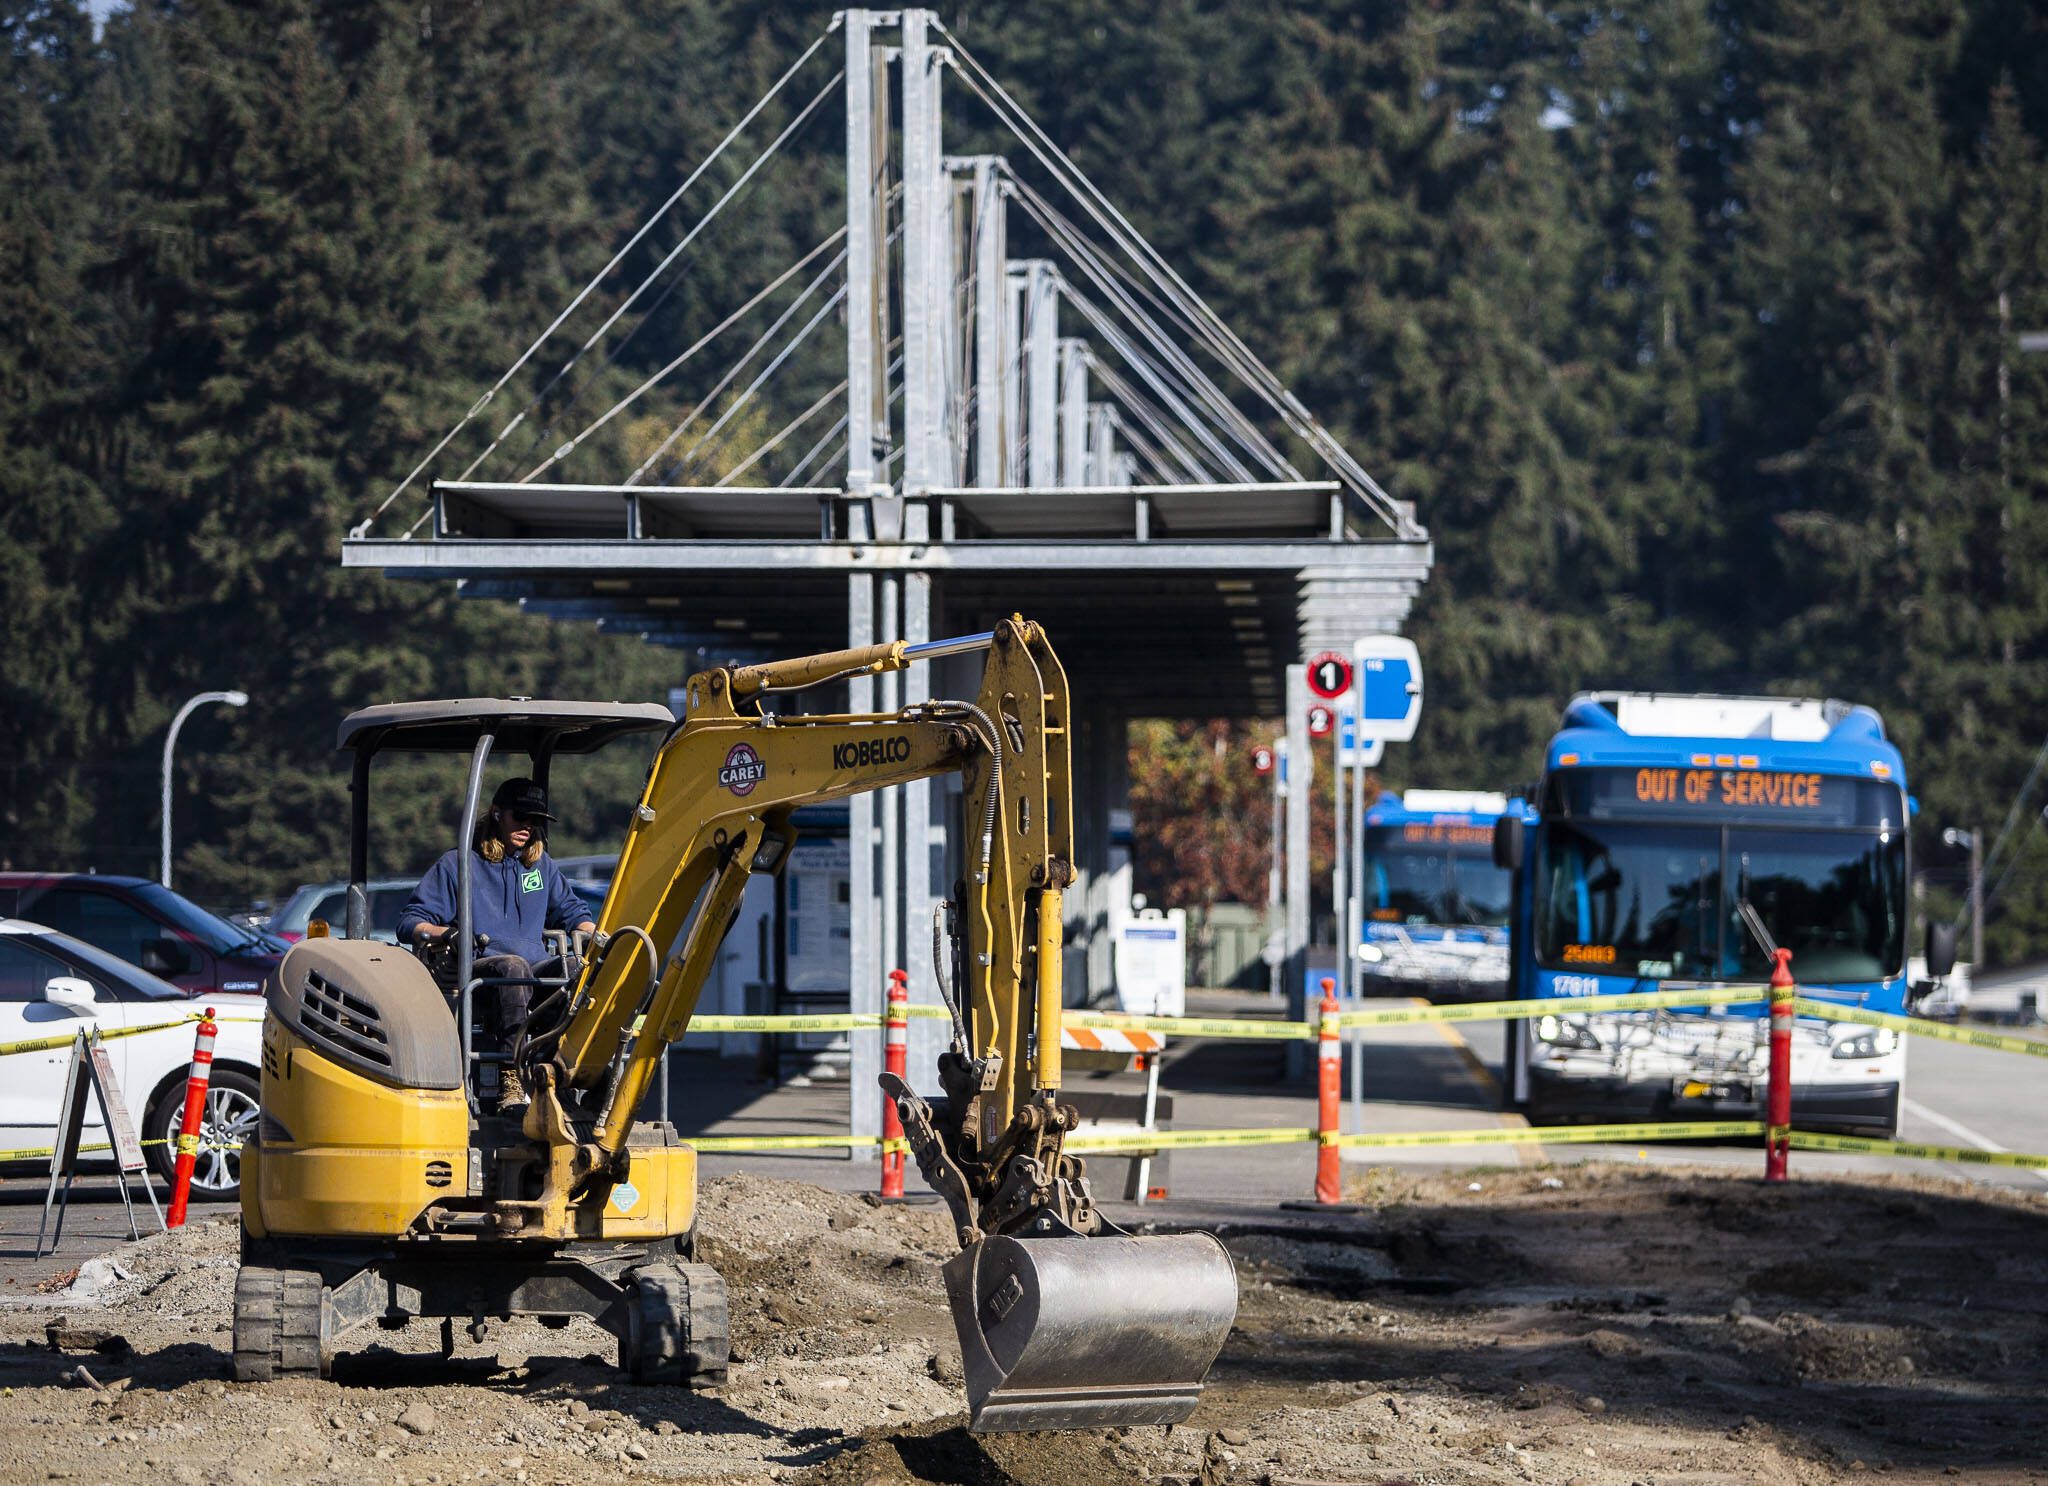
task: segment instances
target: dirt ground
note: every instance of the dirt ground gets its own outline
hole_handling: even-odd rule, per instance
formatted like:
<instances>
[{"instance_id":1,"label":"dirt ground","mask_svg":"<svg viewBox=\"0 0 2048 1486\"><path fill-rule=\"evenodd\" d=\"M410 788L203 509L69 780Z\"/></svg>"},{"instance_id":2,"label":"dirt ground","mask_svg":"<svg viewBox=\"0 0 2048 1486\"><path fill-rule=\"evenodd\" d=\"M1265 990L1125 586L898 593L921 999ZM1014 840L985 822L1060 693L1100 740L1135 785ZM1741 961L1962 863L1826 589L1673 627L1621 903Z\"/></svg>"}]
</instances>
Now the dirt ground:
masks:
<instances>
[{"instance_id":1,"label":"dirt ground","mask_svg":"<svg viewBox=\"0 0 2048 1486\"><path fill-rule=\"evenodd\" d=\"M612 1370L613 1344L597 1329L505 1325L443 1363L434 1326L356 1333L334 1381L236 1385L226 1380L236 1231L218 1220L114 1252L131 1277L85 1303L58 1291L0 1311L0 1481L535 1483L647 1479L818 1484L1179 1482L1194 1486L1722 1483L2048 1479L2048 1196L1902 1178L1766 1188L1751 1178L1588 1166L1415 1178L1374 1172L1355 1180L1356 1213L1245 1213L1221 1230L1239 1264L1242 1309L1200 1410L1182 1427L970 1438L938 1272L951 1240L938 1208L877 1208L858 1198L769 1178L725 1177L706 1186L702 1252L731 1283L736 1356L728 1385L709 1396L630 1385ZM71 1327L70 1351L51 1350L49 1320Z\"/></svg>"}]
</instances>

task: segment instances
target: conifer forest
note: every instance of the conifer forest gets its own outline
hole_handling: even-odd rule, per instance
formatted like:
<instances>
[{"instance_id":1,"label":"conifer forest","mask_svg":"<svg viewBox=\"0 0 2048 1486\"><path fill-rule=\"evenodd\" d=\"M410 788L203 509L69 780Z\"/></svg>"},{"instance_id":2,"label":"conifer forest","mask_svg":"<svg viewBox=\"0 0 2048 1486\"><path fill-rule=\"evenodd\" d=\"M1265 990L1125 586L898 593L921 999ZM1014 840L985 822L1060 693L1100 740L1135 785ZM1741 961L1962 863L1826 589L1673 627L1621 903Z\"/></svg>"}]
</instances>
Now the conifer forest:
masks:
<instances>
[{"instance_id":1,"label":"conifer forest","mask_svg":"<svg viewBox=\"0 0 2048 1486\"><path fill-rule=\"evenodd\" d=\"M1941 829L2007 830L1987 926L1992 962L2048 955L2048 562L2048 11L2033 0L1668 0L1510 4L1492 0L1030 0L939 9L1035 118L1394 496L1414 503L1437 557L1409 627L1429 667L1429 702L1415 743L1389 749L1383 783L1510 789L1532 782L1565 699L1589 687L1835 696L1876 706L1910 763L1930 911L1956 911L1965 861ZM196 690L242 687L251 705L196 714L180 742L178 888L229 909L346 868L347 776L333 749L339 717L369 702L478 693L660 698L702 659L340 566L340 543L830 20L831 7L733 0L147 0L0 6L0 866L154 874L160 751L171 714ZM1133 729L1141 886L1159 903L1264 895L1264 796L1243 758L1277 720L1183 718ZM596 374L623 389L843 220L842 129L827 107L706 242L644 330ZM449 775L421 765L386 794L378 829L392 866L421 867L450 837ZM639 765L569 801L560 848L606 849ZM963 112L946 148L995 147ZM659 435L623 421L621 449Z\"/></svg>"}]
</instances>

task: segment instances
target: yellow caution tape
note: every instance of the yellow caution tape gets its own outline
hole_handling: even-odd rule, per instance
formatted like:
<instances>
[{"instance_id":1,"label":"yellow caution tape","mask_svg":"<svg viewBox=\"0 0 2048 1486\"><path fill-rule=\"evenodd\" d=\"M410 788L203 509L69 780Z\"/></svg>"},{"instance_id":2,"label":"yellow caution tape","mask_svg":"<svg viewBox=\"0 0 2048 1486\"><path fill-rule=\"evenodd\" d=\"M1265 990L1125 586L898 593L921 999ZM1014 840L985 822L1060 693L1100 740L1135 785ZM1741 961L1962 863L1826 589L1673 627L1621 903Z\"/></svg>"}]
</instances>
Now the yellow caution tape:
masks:
<instances>
[{"instance_id":1,"label":"yellow caution tape","mask_svg":"<svg viewBox=\"0 0 2048 1486\"><path fill-rule=\"evenodd\" d=\"M63 1035L24 1040L0 1044L0 1056L19 1053L64 1049L72 1046L76 1042L77 1030ZM98 1029L100 1041L110 1041L195 1024L201 1019L196 1013L171 1021L136 1027L122 1027ZM81 1029L89 1033L94 1029Z\"/></svg>"},{"instance_id":2,"label":"yellow caution tape","mask_svg":"<svg viewBox=\"0 0 2048 1486\"><path fill-rule=\"evenodd\" d=\"M1888 1028L1904 1033L1977 1047L2048 1058L2048 1042L1952 1026L1945 1024L1799 997L1794 1000L1795 1014L1831 1020Z\"/></svg>"},{"instance_id":3,"label":"yellow caution tape","mask_svg":"<svg viewBox=\"0 0 2048 1486\"><path fill-rule=\"evenodd\" d=\"M887 1013L822 1013L818 1014L746 1014L742 1015L708 1014L693 1016L687 1027L687 1033L719 1033L829 1031L875 1031L885 1027ZM928 1005L906 1005L901 1011L906 1020L950 1020L950 1014L944 1007Z\"/></svg>"},{"instance_id":4,"label":"yellow caution tape","mask_svg":"<svg viewBox=\"0 0 2048 1486\"><path fill-rule=\"evenodd\" d=\"M1660 992L1630 993L1581 997L1559 997L1435 1006L1374 1008L1340 1012L1335 1019L1341 1027L1480 1021L1572 1013L1717 1006L1763 1002L1766 998L1765 987L1734 986Z\"/></svg>"},{"instance_id":5,"label":"yellow caution tape","mask_svg":"<svg viewBox=\"0 0 2048 1486\"><path fill-rule=\"evenodd\" d=\"M1070 1152L1148 1151L1205 1147L1270 1145L1313 1142L1317 1137L1316 1130L1290 1128L1268 1129L1253 1128L1166 1132L1105 1133L1092 1135L1068 1135L1062 1143L1062 1149Z\"/></svg>"},{"instance_id":6,"label":"yellow caution tape","mask_svg":"<svg viewBox=\"0 0 2048 1486\"><path fill-rule=\"evenodd\" d=\"M54 1154L52 1147L30 1149L0 1150L0 1162L7 1162L36 1159L45 1159ZM113 1150L111 1144L101 1143L78 1146L78 1154L86 1154L106 1152ZM159 1146L172 1143L162 1138L150 1138L139 1141L142 1146ZM229 1149L225 1145L210 1149ZM202 1146L196 1148L205 1149L210 1148Z\"/></svg>"},{"instance_id":7,"label":"yellow caution tape","mask_svg":"<svg viewBox=\"0 0 2048 1486\"><path fill-rule=\"evenodd\" d=\"M1070 1028L1149 1031L1184 1036L1232 1039L1272 1039L1295 1040L1314 1039L1316 1031L1312 1022L1269 1020L1238 1020L1130 1015L1068 1011L1062 1016L1063 1025Z\"/></svg>"},{"instance_id":8,"label":"yellow caution tape","mask_svg":"<svg viewBox=\"0 0 2048 1486\"><path fill-rule=\"evenodd\" d=\"M1764 1131L1760 1121L1702 1122L1491 1128L1421 1132L1344 1134L1327 1138L1322 1143L1346 1147L1418 1147L1537 1143L1556 1144L1615 1143L1702 1138L1757 1136Z\"/></svg>"},{"instance_id":9,"label":"yellow caution tape","mask_svg":"<svg viewBox=\"0 0 2048 1486\"><path fill-rule=\"evenodd\" d=\"M866 1137L847 1135L804 1136L685 1137L683 1143L703 1152L763 1150L836 1149L876 1147L883 1144L881 1137Z\"/></svg>"},{"instance_id":10,"label":"yellow caution tape","mask_svg":"<svg viewBox=\"0 0 2048 1486\"><path fill-rule=\"evenodd\" d=\"M2048 1170L2048 1155L1999 1152L1793 1131L1789 1142L1794 1149L1869 1153L1885 1156L1938 1160L1962 1164Z\"/></svg>"},{"instance_id":11,"label":"yellow caution tape","mask_svg":"<svg viewBox=\"0 0 2048 1486\"><path fill-rule=\"evenodd\" d=\"M884 1024L881 1016L869 1014L791 1014L787 1015L703 1015L692 1018L686 1030L691 1033L719 1033L876 1030Z\"/></svg>"}]
</instances>

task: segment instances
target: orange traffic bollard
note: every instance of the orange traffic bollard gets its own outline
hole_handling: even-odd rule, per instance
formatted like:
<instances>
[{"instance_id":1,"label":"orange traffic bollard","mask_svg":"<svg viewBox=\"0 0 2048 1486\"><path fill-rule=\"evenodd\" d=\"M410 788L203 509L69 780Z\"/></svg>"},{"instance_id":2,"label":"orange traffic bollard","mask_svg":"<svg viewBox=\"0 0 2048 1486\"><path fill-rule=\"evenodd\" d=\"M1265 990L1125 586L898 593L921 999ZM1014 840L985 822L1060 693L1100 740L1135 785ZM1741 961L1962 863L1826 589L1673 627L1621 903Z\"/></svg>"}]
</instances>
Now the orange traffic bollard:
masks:
<instances>
[{"instance_id":1,"label":"orange traffic bollard","mask_svg":"<svg viewBox=\"0 0 2048 1486\"><path fill-rule=\"evenodd\" d=\"M1333 1204L1341 1201L1341 1149L1333 1141L1340 1132L1341 1068L1337 1002L1334 995L1335 979L1325 976L1321 981L1324 993L1321 1001L1318 1037L1318 1123L1319 1135L1315 1195L1318 1204Z\"/></svg>"},{"instance_id":2,"label":"orange traffic bollard","mask_svg":"<svg viewBox=\"0 0 2048 1486\"><path fill-rule=\"evenodd\" d=\"M901 1079L907 1074L908 989L906 971L898 969L891 971L885 1027L885 1070ZM904 1197L905 1154L901 1146L904 1133L895 1101L885 1096L882 1123L884 1142L882 1161L881 1196L886 1199Z\"/></svg>"},{"instance_id":3,"label":"orange traffic bollard","mask_svg":"<svg viewBox=\"0 0 2048 1486\"><path fill-rule=\"evenodd\" d=\"M191 1180L195 1166L217 1030L213 1009L208 1007L199 1022L193 1058L186 1087L184 1108L179 1129L173 1184L166 1220L168 1228L179 1228L185 1223Z\"/></svg>"},{"instance_id":4,"label":"orange traffic bollard","mask_svg":"<svg viewBox=\"0 0 2048 1486\"><path fill-rule=\"evenodd\" d=\"M1770 985L1769 1008L1769 1054L1766 1123L1766 1182L1780 1182L1788 1180L1789 1142L1791 1119L1791 1039L1796 988L1789 966L1791 950L1778 947Z\"/></svg>"}]
</instances>

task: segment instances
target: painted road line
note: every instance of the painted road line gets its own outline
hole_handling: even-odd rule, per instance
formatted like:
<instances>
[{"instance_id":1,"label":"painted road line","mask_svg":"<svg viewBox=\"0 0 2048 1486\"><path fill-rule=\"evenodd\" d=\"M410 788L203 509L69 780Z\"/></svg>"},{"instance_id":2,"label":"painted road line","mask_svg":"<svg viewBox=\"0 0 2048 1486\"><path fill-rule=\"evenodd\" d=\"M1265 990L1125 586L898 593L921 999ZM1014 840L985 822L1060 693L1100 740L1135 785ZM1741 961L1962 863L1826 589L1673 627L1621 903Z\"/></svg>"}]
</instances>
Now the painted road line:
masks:
<instances>
[{"instance_id":1,"label":"painted road line","mask_svg":"<svg viewBox=\"0 0 2048 1486\"><path fill-rule=\"evenodd\" d=\"M1440 1022L1430 1024L1437 1035L1458 1052L1465 1067L1490 1105L1498 1106L1502 1098L1501 1085L1494 1074L1453 1024ZM1548 1160L1539 1143L1532 1140L1512 1144L1517 1164L1541 1165ZM1501 1111L1496 1108L1493 1112L1499 1129L1527 1129L1529 1123L1524 1115L1513 1111Z\"/></svg>"},{"instance_id":2,"label":"painted road line","mask_svg":"<svg viewBox=\"0 0 2048 1486\"><path fill-rule=\"evenodd\" d=\"M1914 1117L1936 1125L1978 1149L1997 1154L2009 1154L2010 1149L1956 1120L1912 1099L1902 1097L1902 1106L1906 1112ZM2048 1182L2048 1172L2030 1169L2037 1178Z\"/></svg>"}]
</instances>

